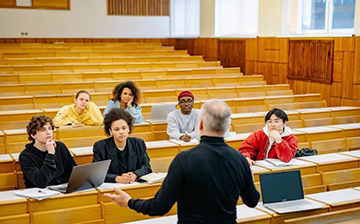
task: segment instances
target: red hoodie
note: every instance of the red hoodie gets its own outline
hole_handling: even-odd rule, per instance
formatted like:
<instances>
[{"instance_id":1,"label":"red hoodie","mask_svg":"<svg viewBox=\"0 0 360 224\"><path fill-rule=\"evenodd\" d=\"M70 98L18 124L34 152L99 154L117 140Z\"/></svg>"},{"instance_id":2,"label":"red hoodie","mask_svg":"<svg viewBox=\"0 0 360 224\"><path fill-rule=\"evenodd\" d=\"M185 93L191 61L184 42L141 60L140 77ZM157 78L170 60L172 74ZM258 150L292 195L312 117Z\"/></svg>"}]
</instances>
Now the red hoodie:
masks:
<instances>
[{"instance_id":1,"label":"red hoodie","mask_svg":"<svg viewBox=\"0 0 360 224\"><path fill-rule=\"evenodd\" d=\"M265 159L266 151L267 146L268 148L269 141L269 137L265 134L263 130L258 130L245 139L238 150L246 157L248 157L254 160L261 160ZM268 154L268 158L277 158L283 161L283 162L287 162L291 160L294 156L296 152L298 145L298 140L294 134L287 135L289 136L282 137L282 142L278 143L274 142L270 149Z\"/></svg>"}]
</instances>

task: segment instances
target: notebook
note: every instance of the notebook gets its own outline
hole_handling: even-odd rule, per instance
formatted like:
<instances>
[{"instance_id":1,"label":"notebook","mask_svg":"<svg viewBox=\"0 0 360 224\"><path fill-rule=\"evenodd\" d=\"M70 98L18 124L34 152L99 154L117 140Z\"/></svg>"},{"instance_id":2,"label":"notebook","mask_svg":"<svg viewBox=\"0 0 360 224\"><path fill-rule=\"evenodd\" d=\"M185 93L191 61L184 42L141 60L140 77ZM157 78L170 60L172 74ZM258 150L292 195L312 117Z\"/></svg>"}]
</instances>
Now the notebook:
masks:
<instances>
[{"instance_id":1,"label":"notebook","mask_svg":"<svg viewBox=\"0 0 360 224\"><path fill-rule=\"evenodd\" d=\"M322 205L320 204L304 198L303 190L300 171L298 169L293 171L259 174L263 203L263 205L267 208L275 212L280 214L294 212L317 209L322 208Z\"/></svg>"},{"instance_id":2,"label":"notebook","mask_svg":"<svg viewBox=\"0 0 360 224\"><path fill-rule=\"evenodd\" d=\"M60 192L56 191L49 190L35 187L36 188L30 188L22 190L18 190L14 191L14 194L18 196L25 197L27 197L39 200L39 201L44 199L47 198L60 194Z\"/></svg>"},{"instance_id":3,"label":"notebook","mask_svg":"<svg viewBox=\"0 0 360 224\"><path fill-rule=\"evenodd\" d=\"M156 104L152 105L151 112L151 116L150 121L153 122L166 122L167 116L169 113L175 110L176 110L176 103L171 103L169 104Z\"/></svg>"},{"instance_id":4,"label":"notebook","mask_svg":"<svg viewBox=\"0 0 360 224\"><path fill-rule=\"evenodd\" d=\"M48 189L62 192L63 193L69 193L73 192L92 188L97 187L104 183L104 182L111 160L106 160L93 163L75 166L73 168L68 183L66 184L51 186L48 187Z\"/></svg>"},{"instance_id":5,"label":"notebook","mask_svg":"<svg viewBox=\"0 0 360 224\"><path fill-rule=\"evenodd\" d=\"M146 175L140 177L139 179L143 180L150 184L157 183L158 183L162 182L165 178L167 174L168 173L150 173Z\"/></svg>"}]
</instances>

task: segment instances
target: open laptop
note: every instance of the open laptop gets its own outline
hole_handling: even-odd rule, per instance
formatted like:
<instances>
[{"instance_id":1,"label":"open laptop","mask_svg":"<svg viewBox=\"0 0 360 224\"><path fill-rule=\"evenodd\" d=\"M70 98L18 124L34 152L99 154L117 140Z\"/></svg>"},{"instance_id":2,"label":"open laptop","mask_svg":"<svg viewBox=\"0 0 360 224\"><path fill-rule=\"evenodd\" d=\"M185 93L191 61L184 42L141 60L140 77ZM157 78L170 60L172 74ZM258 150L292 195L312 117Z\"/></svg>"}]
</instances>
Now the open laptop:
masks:
<instances>
[{"instance_id":1,"label":"open laptop","mask_svg":"<svg viewBox=\"0 0 360 224\"><path fill-rule=\"evenodd\" d=\"M68 183L59 185L51 186L47 187L51 190L59 191L63 193L69 193L82 190L88 189L99 186L104 183L104 182L111 160L106 160L93 163L75 166L73 168Z\"/></svg>"},{"instance_id":2,"label":"open laptop","mask_svg":"<svg viewBox=\"0 0 360 224\"><path fill-rule=\"evenodd\" d=\"M312 201L304 198L303 190L300 171L298 170L282 172L259 174L260 180L261 190L263 202L263 206L277 213L281 214L285 213L301 211L317 209L321 208L323 206L321 204L312 202Z\"/></svg>"},{"instance_id":3,"label":"open laptop","mask_svg":"<svg viewBox=\"0 0 360 224\"><path fill-rule=\"evenodd\" d=\"M151 112L151 116L150 121L153 122L166 122L167 116L169 113L175 110L176 110L176 103L170 103L168 104L156 104L152 105Z\"/></svg>"}]
</instances>

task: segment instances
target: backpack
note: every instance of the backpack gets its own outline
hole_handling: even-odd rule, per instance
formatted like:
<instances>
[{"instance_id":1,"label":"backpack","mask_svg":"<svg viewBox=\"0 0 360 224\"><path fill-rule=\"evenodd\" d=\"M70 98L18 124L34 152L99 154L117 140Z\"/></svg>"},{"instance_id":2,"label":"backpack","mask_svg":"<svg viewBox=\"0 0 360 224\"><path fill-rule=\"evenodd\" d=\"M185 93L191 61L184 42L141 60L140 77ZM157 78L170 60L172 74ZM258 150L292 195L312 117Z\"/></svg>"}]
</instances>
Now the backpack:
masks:
<instances>
[{"instance_id":1,"label":"backpack","mask_svg":"<svg viewBox=\"0 0 360 224\"><path fill-rule=\"evenodd\" d=\"M297 149L295 156L295 157L299 157L310 156L317 155L318 153L316 149L304 148L300 149L302 150Z\"/></svg>"}]
</instances>

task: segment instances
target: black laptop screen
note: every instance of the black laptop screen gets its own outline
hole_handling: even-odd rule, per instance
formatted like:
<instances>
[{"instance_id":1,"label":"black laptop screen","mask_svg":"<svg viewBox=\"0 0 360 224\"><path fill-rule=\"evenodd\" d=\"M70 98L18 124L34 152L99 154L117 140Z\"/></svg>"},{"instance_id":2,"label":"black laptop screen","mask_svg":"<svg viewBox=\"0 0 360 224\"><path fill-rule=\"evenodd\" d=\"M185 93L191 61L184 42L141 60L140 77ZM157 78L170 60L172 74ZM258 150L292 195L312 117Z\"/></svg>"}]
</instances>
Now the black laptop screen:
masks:
<instances>
[{"instance_id":1,"label":"black laptop screen","mask_svg":"<svg viewBox=\"0 0 360 224\"><path fill-rule=\"evenodd\" d=\"M301 177L299 169L294 171L280 172L274 173L260 174L260 181L263 204L270 203L295 200L304 199Z\"/></svg>"}]
</instances>

